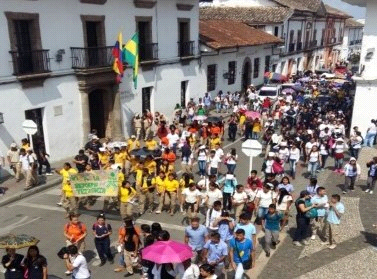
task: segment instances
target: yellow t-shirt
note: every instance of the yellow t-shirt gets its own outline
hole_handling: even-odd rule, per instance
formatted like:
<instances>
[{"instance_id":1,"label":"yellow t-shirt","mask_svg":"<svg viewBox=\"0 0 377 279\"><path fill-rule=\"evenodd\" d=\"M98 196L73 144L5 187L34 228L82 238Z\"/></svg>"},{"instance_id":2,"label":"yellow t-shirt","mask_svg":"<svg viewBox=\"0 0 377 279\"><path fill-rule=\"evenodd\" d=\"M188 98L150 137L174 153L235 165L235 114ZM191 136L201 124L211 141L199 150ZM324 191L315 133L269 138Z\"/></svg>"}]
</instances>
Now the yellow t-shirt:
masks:
<instances>
[{"instance_id":1,"label":"yellow t-shirt","mask_svg":"<svg viewBox=\"0 0 377 279\"><path fill-rule=\"evenodd\" d=\"M106 153L98 153L98 157L102 165L105 165L109 163L110 156Z\"/></svg>"},{"instance_id":2,"label":"yellow t-shirt","mask_svg":"<svg viewBox=\"0 0 377 279\"><path fill-rule=\"evenodd\" d=\"M171 180L167 179L165 181L165 187L166 191L170 192L174 192L178 190L179 186L179 182L175 179Z\"/></svg>"},{"instance_id":3,"label":"yellow t-shirt","mask_svg":"<svg viewBox=\"0 0 377 279\"><path fill-rule=\"evenodd\" d=\"M155 150L158 146L157 142L154 140L147 140L145 143L146 148L149 150Z\"/></svg>"},{"instance_id":4,"label":"yellow t-shirt","mask_svg":"<svg viewBox=\"0 0 377 279\"><path fill-rule=\"evenodd\" d=\"M242 125L243 125L246 120L246 116L245 115L241 115L239 119L239 124Z\"/></svg>"},{"instance_id":5,"label":"yellow t-shirt","mask_svg":"<svg viewBox=\"0 0 377 279\"><path fill-rule=\"evenodd\" d=\"M255 132L261 132L261 126L260 121L258 124L257 122L253 124L253 127L252 131Z\"/></svg>"},{"instance_id":6,"label":"yellow t-shirt","mask_svg":"<svg viewBox=\"0 0 377 279\"><path fill-rule=\"evenodd\" d=\"M135 149L140 148L140 144L138 140L132 141L134 140L130 139L127 142L127 148L128 152L129 152Z\"/></svg>"},{"instance_id":7,"label":"yellow t-shirt","mask_svg":"<svg viewBox=\"0 0 377 279\"><path fill-rule=\"evenodd\" d=\"M120 170L117 175L118 181L118 186L120 187L122 186L122 182L125 180L125 176Z\"/></svg>"},{"instance_id":8,"label":"yellow t-shirt","mask_svg":"<svg viewBox=\"0 0 377 279\"><path fill-rule=\"evenodd\" d=\"M135 189L131 187L131 191L129 191L129 189L122 187L120 187L119 192L120 202L125 203L130 201L136 194L136 193Z\"/></svg>"},{"instance_id":9,"label":"yellow t-shirt","mask_svg":"<svg viewBox=\"0 0 377 279\"><path fill-rule=\"evenodd\" d=\"M124 153L114 153L113 157L114 157L115 164L121 164L122 167L123 165L125 160L125 156Z\"/></svg>"},{"instance_id":10,"label":"yellow t-shirt","mask_svg":"<svg viewBox=\"0 0 377 279\"><path fill-rule=\"evenodd\" d=\"M189 183L190 184L195 182L191 179L189 181L188 185L185 185L185 181L182 177L179 182L180 188L183 189L187 187L188 187Z\"/></svg>"},{"instance_id":11,"label":"yellow t-shirt","mask_svg":"<svg viewBox=\"0 0 377 279\"><path fill-rule=\"evenodd\" d=\"M166 179L160 179L162 178L158 176L158 177L155 178L155 182L157 191L159 193L163 193L161 192L165 191L165 185Z\"/></svg>"},{"instance_id":12,"label":"yellow t-shirt","mask_svg":"<svg viewBox=\"0 0 377 279\"><path fill-rule=\"evenodd\" d=\"M60 176L61 174L63 179L62 182L62 189L65 194L66 197L72 197L73 195L73 190L70 184L69 183L69 176L72 174L77 174L77 170L72 168L68 170L62 169L60 172Z\"/></svg>"},{"instance_id":13,"label":"yellow t-shirt","mask_svg":"<svg viewBox=\"0 0 377 279\"><path fill-rule=\"evenodd\" d=\"M156 179L154 178L151 179L151 185L148 186L147 179L147 177L144 177L143 181L142 190L145 191L147 190L149 186L152 186L156 184Z\"/></svg>"},{"instance_id":14,"label":"yellow t-shirt","mask_svg":"<svg viewBox=\"0 0 377 279\"><path fill-rule=\"evenodd\" d=\"M148 169L149 173L149 174L154 173L156 173L156 165L157 165L155 161L151 160L152 161L145 161L144 163L144 167Z\"/></svg>"},{"instance_id":15,"label":"yellow t-shirt","mask_svg":"<svg viewBox=\"0 0 377 279\"><path fill-rule=\"evenodd\" d=\"M142 182L142 180L143 170L141 169L137 169L135 170L136 174L135 181L136 179L136 185L140 186Z\"/></svg>"},{"instance_id":16,"label":"yellow t-shirt","mask_svg":"<svg viewBox=\"0 0 377 279\"><path fill-rule=\"evenodd\" d=\"M220 138L216 137L217 138L211 138L210 141L210 149L215 149L216 144L221 144L221 142Z\"/></svg>"}]
</instances>

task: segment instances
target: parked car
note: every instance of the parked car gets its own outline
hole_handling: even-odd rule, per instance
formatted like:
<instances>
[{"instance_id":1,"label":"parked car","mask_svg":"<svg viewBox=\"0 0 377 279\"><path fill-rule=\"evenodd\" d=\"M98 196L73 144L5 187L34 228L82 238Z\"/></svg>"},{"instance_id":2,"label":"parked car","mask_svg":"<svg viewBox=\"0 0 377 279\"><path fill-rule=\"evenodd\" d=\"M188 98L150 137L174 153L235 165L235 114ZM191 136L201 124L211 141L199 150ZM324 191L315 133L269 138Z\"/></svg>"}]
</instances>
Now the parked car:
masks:
<instances>
[{"instance_id":1,"label":"parked car","mask_svg":"<svg viewBox=\"0 0 377 279\"><path fill-rule=\"evenodd\" d=\"M263 100L268 97L268 98L272 99L276 99L281 93L281 85L269 85L261 87L258 93L259 98L262 100Z\"/></svg>"}]
</instances>

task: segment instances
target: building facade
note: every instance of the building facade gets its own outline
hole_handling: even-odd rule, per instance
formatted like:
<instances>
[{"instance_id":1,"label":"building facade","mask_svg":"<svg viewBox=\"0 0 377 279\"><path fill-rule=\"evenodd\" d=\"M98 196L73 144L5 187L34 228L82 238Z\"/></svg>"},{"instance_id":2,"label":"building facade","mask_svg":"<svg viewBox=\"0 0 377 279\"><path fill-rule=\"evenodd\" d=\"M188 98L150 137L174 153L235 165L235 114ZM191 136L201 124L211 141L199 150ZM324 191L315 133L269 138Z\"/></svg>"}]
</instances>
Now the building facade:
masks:
<instances>
[{"instance_id":1,"label":"building facade","mask_svg":"<svg viewBox=\"0 0 377 279\"><path fill-rule=\"evenodd\" d=\"M117 139L131 134L130 124L135 113L140 113L144 110L159 111L167 114L172 113L176 103L185 104L190 97L195 97L204 94L196 77L202 73L200 66L198 3L193 0L154 1L136 0L80 0L68 1L63 5L58 1L30 1L16 0L0 2L0 21L3 27L0 31L0 37L3 42L0 47L0 57L3 62L0 66L0 111L4 116L4 123L0 124L0 148L5 151L11 142L18 142L27 136L22 128L22 122L26 119L32 119L37 124L38 132L32 137L35 150L45 148L53 161L76 153L84 144L91 129L97 129L99 137L110 137ZM112 65L112 47L116 41L118 32L122 32L124 43L137 31L139 32L139 46L140 68L137 88L135 89L132 80L132 69L127 68L121 84L116 84Z\"/></svg>"},{"instance_id":2,"label":"building facade","mask_svg":"<svg viewBox=\"0 0 377 279\"><path fill-rule=\"evenodd\" d=\"M352 126L358 126L364 136L367 130L371 125L371 119L376 119L375 108L374 106L377 102L377 73L375 70L377 63L377 57L376 53L377 45L376 39L377 33L377 29L375 28L377 21L377 2L372 0L342 0L352 5L356 5L366 7L366 19L363 33L361 53L360 56L360 66L359 73L354 76L354 80L356 81L356 88L353 111L352 122Z\"/></svg>"},{"instance_id":3,"label":"building facade","mask_svg":"<svg viewBox=\"0 0 377 279\"><path fill-rule=\"evenodd\" d=\"M360 54L361 50L363 33L364 24L353 19L347 19L345 25L344 37L342 47L341 55L341 59L348 62L352 64L359 64L359 59L354 58L360 58Z\"/></svg>"}]
</instances>

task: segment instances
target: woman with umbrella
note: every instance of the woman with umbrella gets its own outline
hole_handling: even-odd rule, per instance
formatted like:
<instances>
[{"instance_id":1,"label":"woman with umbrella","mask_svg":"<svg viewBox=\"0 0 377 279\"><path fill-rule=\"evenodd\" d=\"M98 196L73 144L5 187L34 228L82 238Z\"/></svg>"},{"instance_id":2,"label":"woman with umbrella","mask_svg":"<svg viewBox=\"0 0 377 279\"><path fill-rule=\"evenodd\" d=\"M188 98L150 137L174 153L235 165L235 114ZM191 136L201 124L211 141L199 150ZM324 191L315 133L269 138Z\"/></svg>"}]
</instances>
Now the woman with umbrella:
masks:
<instances>
[{"instance_id":1,"label":"woman with umbrella","mask_svg":"<svg viewBox=\"0 0 377 279\"><path fill-rule=\"evenodd\" d=\"M47 261L45 257L41 255L40 256L39 248L34 245L29 247L27 254L22 264L26 269L24 278L27 279L47 279L48 275L47 274Z\"/></svg>"},{"instance_id":2,"label":"woman with umbrella","mask_svg":"<svg viewBox=\"0 0 377 279\"><path fill-rule=\"evenodd\" d=\"M16 249L14 248L6 248L6 252L7 254L3 256L2 260L2 264L3 266L6 270L5 275L5 279L24 279L23 268L21 264L23 260L24 256L16 253Z\"/></svg>"}]
</instances>

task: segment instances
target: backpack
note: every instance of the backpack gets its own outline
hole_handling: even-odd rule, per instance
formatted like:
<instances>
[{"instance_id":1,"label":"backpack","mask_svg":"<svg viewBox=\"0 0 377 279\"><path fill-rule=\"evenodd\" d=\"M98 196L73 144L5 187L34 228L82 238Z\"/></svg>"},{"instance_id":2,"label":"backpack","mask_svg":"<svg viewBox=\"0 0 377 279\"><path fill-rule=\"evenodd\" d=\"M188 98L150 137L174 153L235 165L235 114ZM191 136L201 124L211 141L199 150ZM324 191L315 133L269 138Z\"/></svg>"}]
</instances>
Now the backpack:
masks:
<instances>
[{"instance_id":1,"label":"backpack","mask_svg":"<svg viewBox=\"0 0 377 279\"><path fill-rule=\"evenodd\" d=\"M274 161L272 166L272 170L274 174L282 174L284 173L284 169L282 165L281 167L281 164L275 161Z\"/></svg>"},{"instance_id":2,"label":"backpack","mask_svg":"<svg viewBox=\"0 0 377 279\"><path fill-rule=\"evenodd\" d=\"M312 219L318 217L318 213L317 208L311 208L309 211L305 212L305 216L308 218ZM310 200L305 200L305 207L310 207L312 204ZM297 199L295 203L296 203L296 208L298 208L298 201L301 199Z\"/></svg>"}]
</instances>

